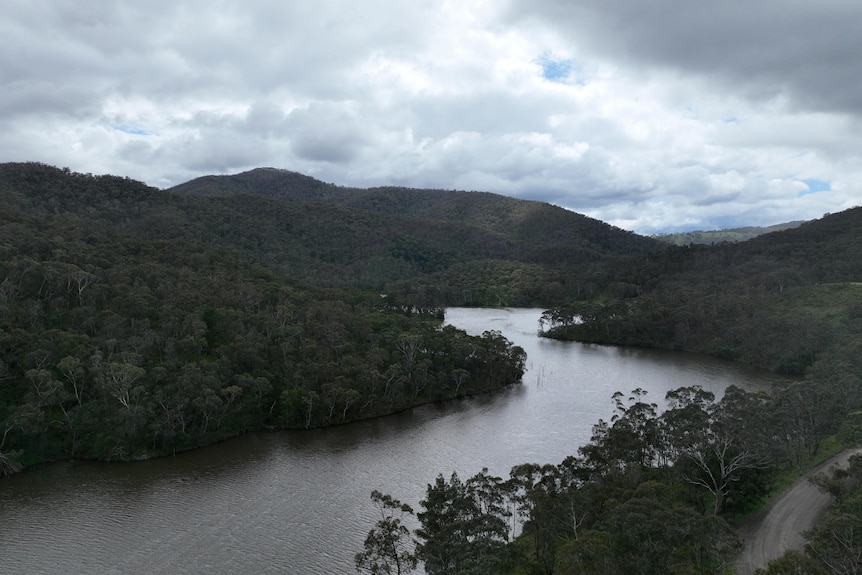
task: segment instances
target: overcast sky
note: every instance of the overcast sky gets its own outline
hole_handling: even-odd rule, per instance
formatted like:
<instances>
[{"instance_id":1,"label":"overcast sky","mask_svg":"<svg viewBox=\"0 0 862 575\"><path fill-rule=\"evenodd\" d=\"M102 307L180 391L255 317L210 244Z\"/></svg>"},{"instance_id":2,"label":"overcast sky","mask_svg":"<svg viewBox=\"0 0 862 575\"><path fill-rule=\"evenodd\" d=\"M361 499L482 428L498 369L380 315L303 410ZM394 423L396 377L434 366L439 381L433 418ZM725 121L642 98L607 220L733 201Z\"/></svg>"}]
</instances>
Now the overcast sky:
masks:
<instances>
[{"instance_id":1,"label":"overcast sky","mask_svg":"<svg viewBox=\"0 0 862 575\"><path fill-rule=\"evenodd\" d=\"M860 0L364 0L192 0L103 1L96 0L4 0L0 26L0 161L39 161L81 172L127 176L163 188L203 175L234 173L261 166L283 167L338 184L364 187L384 185L487 191L556 204L639 233L761 225L812 218L862 204L862 7Z\"/></svg>"}]
</instances>

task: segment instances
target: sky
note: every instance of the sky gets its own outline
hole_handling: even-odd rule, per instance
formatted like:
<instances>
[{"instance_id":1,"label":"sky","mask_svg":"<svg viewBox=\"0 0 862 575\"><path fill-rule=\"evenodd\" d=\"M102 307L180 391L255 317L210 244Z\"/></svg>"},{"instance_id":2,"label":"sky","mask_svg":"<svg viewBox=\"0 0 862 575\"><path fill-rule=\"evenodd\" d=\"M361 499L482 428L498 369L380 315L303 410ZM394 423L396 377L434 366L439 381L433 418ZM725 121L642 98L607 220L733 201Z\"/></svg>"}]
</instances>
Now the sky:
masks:
<instances>
[{"instance_id":1,"label":"sky","mask_svg":"<svg viewBox=\"0 0 862 575\"><path fill-rule=\"evenodd\" d=\"M298 2L281 0L4 0L0 31L0 161L37 161L86 173L124 175L163 189L207 174L229 174L265 166L297 171L341 186L396 186L483 191L548 202L642 234L761 225L816 218L862 204L862 4L857 0L388 0Z\"/></svg>"}]
</instances>

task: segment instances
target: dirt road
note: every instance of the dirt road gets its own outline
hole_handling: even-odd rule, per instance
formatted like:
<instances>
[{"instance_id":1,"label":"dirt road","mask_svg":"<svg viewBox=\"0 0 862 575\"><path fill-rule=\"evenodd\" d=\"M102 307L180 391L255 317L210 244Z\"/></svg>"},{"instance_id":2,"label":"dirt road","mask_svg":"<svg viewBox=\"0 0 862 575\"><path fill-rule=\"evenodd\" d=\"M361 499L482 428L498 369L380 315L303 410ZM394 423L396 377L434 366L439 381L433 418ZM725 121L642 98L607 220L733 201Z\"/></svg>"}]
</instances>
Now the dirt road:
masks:
<instances>
[{"instance_id":1,"label":"dirt road","mask_svg":"<svg viewBox=\"0 0 862 575\"><path fill-rule=\"evenodd\" d=\"M765 568L770 560L780 557L785 551L792 549L803 549L805 541L801 533L814 527L817 520L831 503L831 498L819 490L808 481L808 476L824 471L833 465L846 466L850 456L861 451L855 450L847 450L824 462L781 494L763 511L756 517L740 527L739 533L745 544L745 549L736 563L736 575L752 575L756 568Z\"/></svg>"}]
</instances>

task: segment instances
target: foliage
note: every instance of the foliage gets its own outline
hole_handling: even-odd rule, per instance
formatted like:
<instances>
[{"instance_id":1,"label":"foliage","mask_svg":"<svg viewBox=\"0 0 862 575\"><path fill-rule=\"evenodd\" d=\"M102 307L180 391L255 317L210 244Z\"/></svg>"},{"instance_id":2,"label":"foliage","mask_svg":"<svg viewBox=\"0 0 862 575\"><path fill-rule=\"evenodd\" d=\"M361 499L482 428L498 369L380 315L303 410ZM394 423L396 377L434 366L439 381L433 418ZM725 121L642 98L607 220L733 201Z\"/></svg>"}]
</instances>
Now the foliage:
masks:
<instances>
[{"instance_id":1,"label":"foliage","mask_svg":"<svg viewBox=\"0 0 862 575\"><path fill-rule=\"evenodd\" d=\"M862 237L858 232L862 217L862 208L855 208L792 228L736 244L677 247L620 262L606 261L594 273L596 290L548 312L548 335L566 339L640 345L704 352L787 373L802 374L824 353L849 339L858 340L862 297L862 261L857 257L862 250Z\"/></svg>"},{"instance_id":2,"label":"foliage","mask_svg":"<svg viewBox=\"0 0 862 575\"><path fill-rule=\"evenodd\" d=\"M122 178L73 174L43 165L0 165L0 196L9 209L0 215L0 463L2 475L20 469L22 464L69 457L120 460L138 459L185 450L251 430L319 427L387 414L426 402L487 392L520 380L525 354L495 331L476 338L441 323L442 311L436 307L399 306L375 293L307 286L242 259L237 250L222 250L189 230L218 229L203 198L183 199ZM168 222L176 223L176 238L168 237Z\"/></svg>"},{"instance_id":3,"label":"foliage","mask_svg":"<svg viewBox=\"0 0 862 575\"><path fill-rule=\"evenodd\" d=\"M686 450L697 444L713 444L721 426L749 428L760 419L758 410L739 411L741 389L727 402L717 402L701 388L681 388L668 393L671 409L659 415L642 390L635 390L626 401L621 393L613 398L617 412L610 423L598 422L592 441L558 465L521 464L512 468L508 481L488 474L486 469L465 482L454 472L448 481L441 474L427 489L418 518L416 556L429 574L450 573L625 574L629 573L658 574L676 573L725 574L742 545L715 505L705 505L694 488L714 486L691 480ZM731 432L734 448L768 452L771 432L765 428L758 437ZM729 469L723 496L735 495L745 473L759 468L755 464Z\"/></svg>"},{"instance_id":4,"label":"foliage","mask_svg":"<svg viewBox=\"0 0 862 575\"><path fill-rule=\"evenodd\" d=\"M424 511L417 514L422 526L415 531L418 538L417 555L424 563L426 573L430 575L487 574L499 573L506 556L504 552L508 534L507 512L502 505L503 495L500 491L501 480L487 475L486 469L466 482L462 482L455 472L447 482L440 474L433 485L428 485L426 497L421 503Z\"/></svg>"},{"instance_id":5,"label":"foliage","mask_svg":"<svg viewBox=\"0 0 862 575\"><path fill-rule=\"evenodd\" d=\"M413 514L412 507L375 490L370 496L380 510L381 518L367 536L364 551L356 555L355 560L357 571L365 571L374 575L405 575L411 572L418 564L413 542L409 538L409 530L403 524L404 517Z\"/></svg>"}]
</instances>

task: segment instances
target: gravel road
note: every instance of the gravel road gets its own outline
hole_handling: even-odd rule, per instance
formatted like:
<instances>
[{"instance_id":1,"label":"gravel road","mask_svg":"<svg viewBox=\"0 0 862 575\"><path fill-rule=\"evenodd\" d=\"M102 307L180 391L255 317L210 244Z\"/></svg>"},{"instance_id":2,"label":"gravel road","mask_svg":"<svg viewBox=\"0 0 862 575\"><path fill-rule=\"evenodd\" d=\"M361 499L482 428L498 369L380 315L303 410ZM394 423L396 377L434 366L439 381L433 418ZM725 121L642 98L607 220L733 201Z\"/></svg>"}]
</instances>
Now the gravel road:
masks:
<instances>
[{"instance_id":1,"label":"gravel road","mask_svg":"<svg viewBox=\"0 0 862 575\"><path fill-rule=\"evenodd\" d=\"M785 552L792 549L803 549L805 542L802 533L813 528L818 518L832 502L831 498L809 482L807 477L826 470L833 465L846 466L850 456L861 451L857 450L847 450L828 460L811 471L774 499L772 503L756 517L739 527L739 535L745 543L745 548L736 563L736 575L752 575L756 568L765 568L770 560L780 557Z\"/></svg>"}]
</instances>

